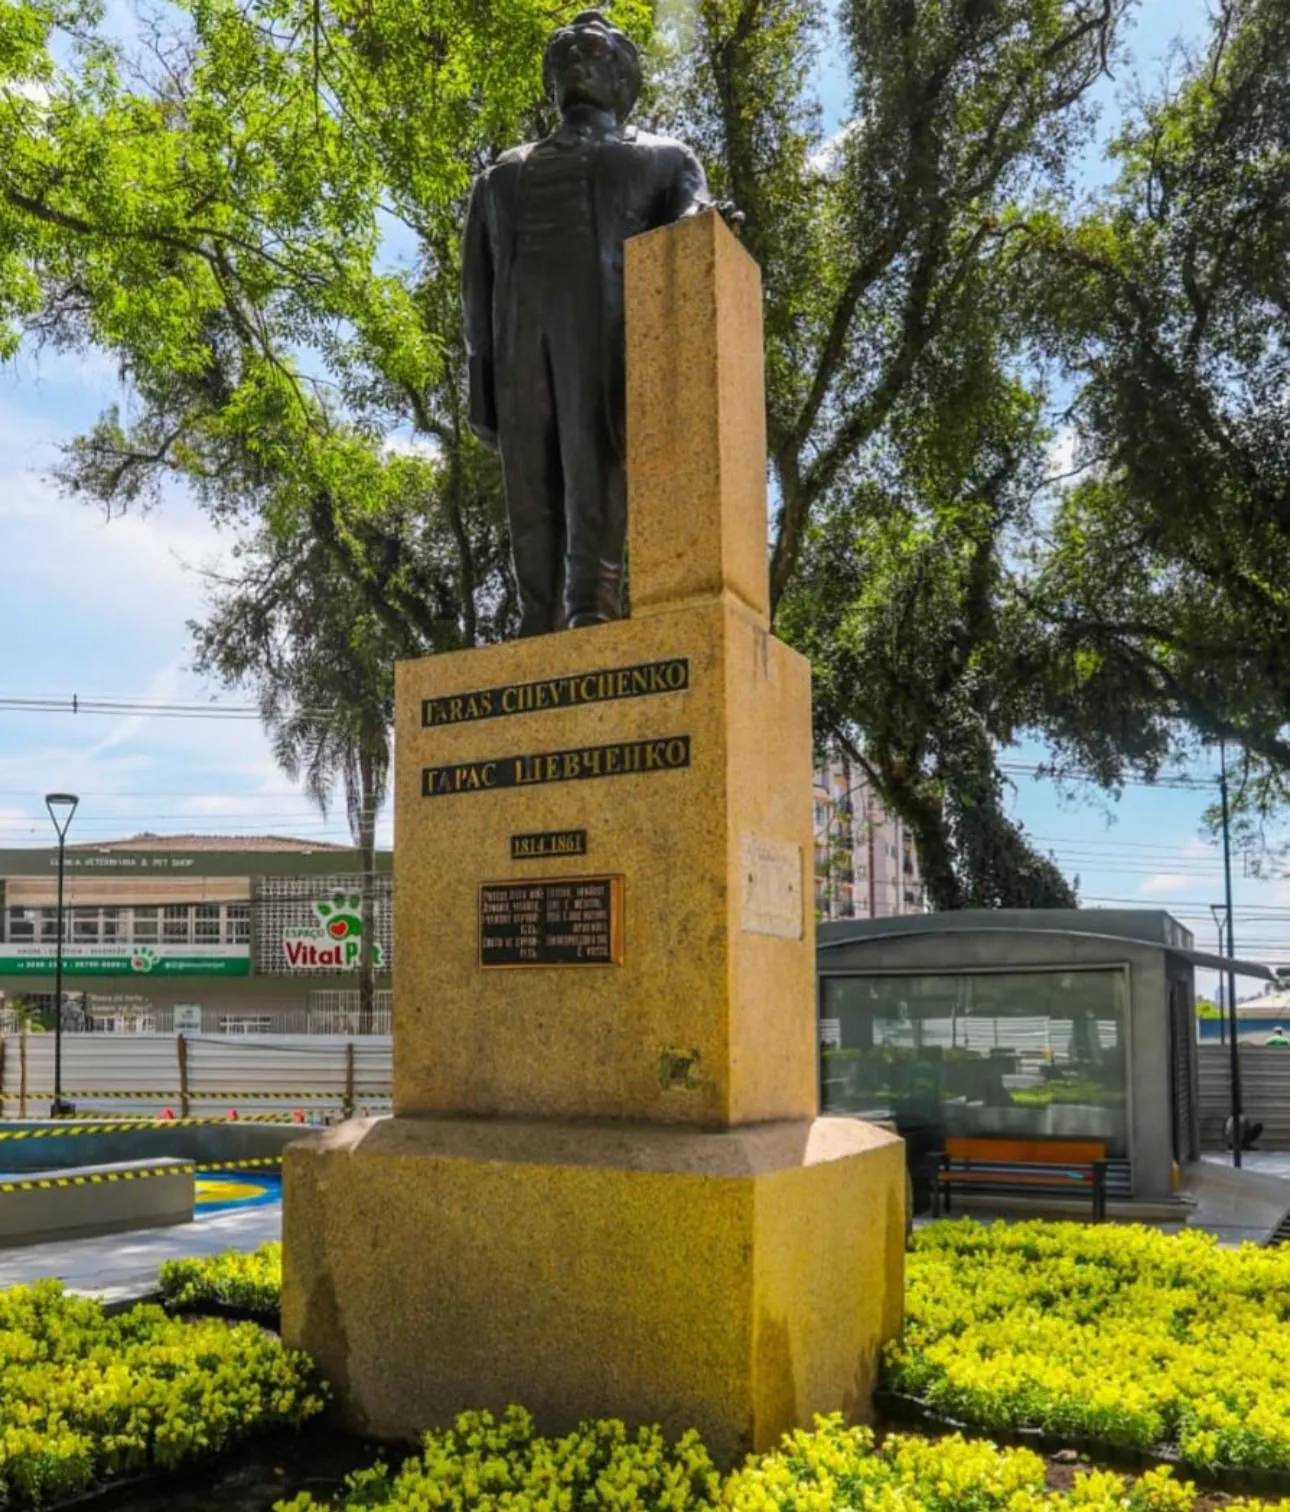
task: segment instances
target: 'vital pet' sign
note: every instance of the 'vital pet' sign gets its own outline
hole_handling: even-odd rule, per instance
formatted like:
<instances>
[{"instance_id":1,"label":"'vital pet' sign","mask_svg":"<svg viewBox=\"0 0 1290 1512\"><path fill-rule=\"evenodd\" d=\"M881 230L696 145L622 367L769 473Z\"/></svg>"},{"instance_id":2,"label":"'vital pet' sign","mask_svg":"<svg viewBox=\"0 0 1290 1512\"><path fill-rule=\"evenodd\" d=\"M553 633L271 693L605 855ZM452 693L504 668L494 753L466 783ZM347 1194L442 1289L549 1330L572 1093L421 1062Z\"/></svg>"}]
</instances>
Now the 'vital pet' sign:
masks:
<instances>
[{"instance_id":1,"label":"'vital pet' sign","mask_svg":"<svg viewBox=\"0 0 1290 1512\"><path fill-rule=\"evenodd\" d=\"M286 965L293 970L357 970L360 964L362 949L361 899L360 895L337 892L327 901L315 901L312 906L319 922L315 924L283 928L282 947ZM383 964L380 943L373 948L374 963L378 968Z\"/></svg>"}]
</instances>

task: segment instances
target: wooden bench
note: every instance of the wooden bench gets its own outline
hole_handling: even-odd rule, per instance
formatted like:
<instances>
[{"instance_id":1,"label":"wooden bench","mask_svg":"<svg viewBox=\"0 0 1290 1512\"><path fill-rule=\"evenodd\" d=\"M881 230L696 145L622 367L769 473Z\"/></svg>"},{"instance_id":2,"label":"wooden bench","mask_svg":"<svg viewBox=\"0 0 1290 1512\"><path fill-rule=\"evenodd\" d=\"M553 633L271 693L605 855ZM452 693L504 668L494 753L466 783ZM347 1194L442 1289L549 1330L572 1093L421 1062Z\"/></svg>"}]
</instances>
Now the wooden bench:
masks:
<instances>
[{"instance_id":1,"label":"wooden bench","mask_svg":"<svg viewBox=\"0 0 1290 1512\"><path fill-rule=\"evenodd\" d=\"M948 1137L931 1173L933 1215L950 1212L950 1193L955 1188L994 1195L1020 1193L1062 1197L1090 1195L1093 1221L1103 1221L1106 1216L1106 1146L1102 1142L1053 1139L1016 1139L981 1137Z\"/></svg>"}]
</instances>

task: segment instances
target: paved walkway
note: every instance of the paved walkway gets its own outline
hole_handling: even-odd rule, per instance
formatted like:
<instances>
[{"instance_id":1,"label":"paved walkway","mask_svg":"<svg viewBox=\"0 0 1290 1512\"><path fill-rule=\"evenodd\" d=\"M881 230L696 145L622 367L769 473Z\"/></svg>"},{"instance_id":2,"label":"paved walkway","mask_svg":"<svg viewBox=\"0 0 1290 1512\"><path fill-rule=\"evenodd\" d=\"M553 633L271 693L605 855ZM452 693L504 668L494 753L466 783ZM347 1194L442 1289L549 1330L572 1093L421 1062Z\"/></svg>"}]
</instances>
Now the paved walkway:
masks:
<instances>
[{"instance_id":1,"label":"paved walkway","mask_svg":"<svg viewBox=\"0 0 1290 1512\"><path fill-rule=\"evenodd\" d=\"M0 1289L49 1277L62 1279L70 1291L97 1295L105 1301L128 1300L156 1290L159 1267L164 1260L208 1255L229 1248L250 1250L269 1240L281 1238L281 1200L236 1211L218 1212L182 1225L0 1250Z\"/></svg>"}]
</instances>

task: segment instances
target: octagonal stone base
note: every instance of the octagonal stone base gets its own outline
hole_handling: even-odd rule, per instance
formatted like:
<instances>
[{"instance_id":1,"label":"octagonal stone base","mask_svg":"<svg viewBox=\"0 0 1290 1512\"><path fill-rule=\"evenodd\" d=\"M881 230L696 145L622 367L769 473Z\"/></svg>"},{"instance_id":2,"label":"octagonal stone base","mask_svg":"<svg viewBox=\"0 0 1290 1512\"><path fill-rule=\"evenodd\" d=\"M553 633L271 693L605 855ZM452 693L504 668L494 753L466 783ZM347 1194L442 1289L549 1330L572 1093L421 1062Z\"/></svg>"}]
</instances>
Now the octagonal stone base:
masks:
<instances>
[{"instance_id":1,"label":"octagonal stone base","mask_svg":"<svg viewBox=\"0 0 1290 1512\"><path fill-rule=\"evenodd\" d=\"M660 1423L670 1436L696 1427L719 1462L730 1464L822 1411L867 1417L881 1348L899 1328L903 1282L905 1175L902 1141L868 1124L844 1118L752 1125L720 1132L606 1123L400 1117L352 1121L292 1145L285 1158L283 1333L288 1345L309 1351L332 1382L348 1425L380 1438L409 1439L467 1409L523 1404L544 1431L563 1432L590 1415Z\"/></svg>"}]
</instances>

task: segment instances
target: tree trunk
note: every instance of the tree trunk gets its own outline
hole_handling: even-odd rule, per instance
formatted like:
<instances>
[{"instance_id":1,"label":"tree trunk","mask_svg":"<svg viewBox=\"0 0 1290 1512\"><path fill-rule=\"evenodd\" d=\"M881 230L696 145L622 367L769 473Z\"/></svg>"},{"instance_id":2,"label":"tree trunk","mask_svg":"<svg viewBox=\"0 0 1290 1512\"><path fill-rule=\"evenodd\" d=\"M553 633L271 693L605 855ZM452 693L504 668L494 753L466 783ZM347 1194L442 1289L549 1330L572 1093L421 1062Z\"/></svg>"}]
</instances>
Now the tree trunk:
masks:
<instances>
[{"instance_id":1,"label":"tree trunk","mask_svg":"<svg viewBox=\"0 0 1290 1512\"><path fill-rule=\"evenodd\" d=\"M935 798L917 793L911 783L884 769L881 773L880 796L889 812L903 821L912 833L925 897L935 911L957 910L965 906L962 885L954 867L954 848L948 832L943 804Z\"/></svg>"},{"instance_id":2,"label":"tree trunk","mask_svg":"<svg viewBox=\"0 0 1290 1512\"><path fill-rule=\"evenodd\" d=\"M359 996L358 1030L359 1034L372 1034L375 1025L376 958L375 892L376 884L375 849L375 819L378 796L375 791L373 761L368 752L360 752L359 763L361 804L359 826L360 861L362 873L362 885L360 911L361 933L358 992Z\"/></svg>"}]
</instances>

